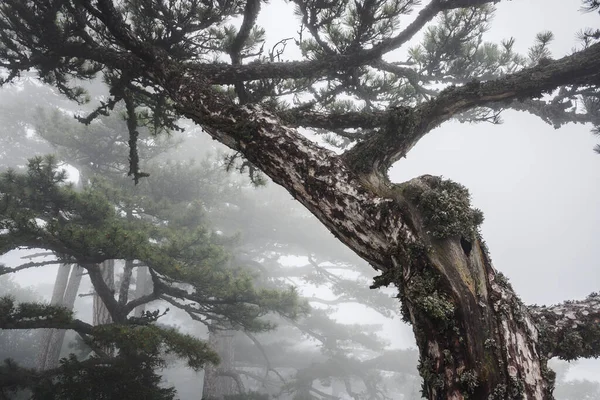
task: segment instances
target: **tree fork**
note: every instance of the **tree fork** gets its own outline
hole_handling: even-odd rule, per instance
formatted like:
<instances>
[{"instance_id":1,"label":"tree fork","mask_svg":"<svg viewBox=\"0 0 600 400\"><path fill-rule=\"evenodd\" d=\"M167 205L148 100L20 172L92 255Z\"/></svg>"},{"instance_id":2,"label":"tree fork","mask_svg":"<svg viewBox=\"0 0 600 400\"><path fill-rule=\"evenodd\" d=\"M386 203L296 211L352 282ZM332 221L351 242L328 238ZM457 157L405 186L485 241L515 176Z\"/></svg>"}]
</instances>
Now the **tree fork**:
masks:
<instances>
[{"instance_id":1,"label":"tree fork","mask_svg":"<svg viewBox=\"0 0 600 400\"><path fill-rule=\"evenodd\" d=\"M378 277L373 287L393 284L398 286L404 320L412 324L420 353L419 371L424 380L423 395L430 399L536 399L545 400L552 399L553 375L547 368L547 360L539 351L538 334L528 310L521 302L503 276L494 269L485 246L476 229L481 220L478 212L470 208L467 191L460 185L431 176L424 176L395 187L394 200L403 204L404 216L418 241L394 259L394 268Z\"/></svg>"}]
</instances>

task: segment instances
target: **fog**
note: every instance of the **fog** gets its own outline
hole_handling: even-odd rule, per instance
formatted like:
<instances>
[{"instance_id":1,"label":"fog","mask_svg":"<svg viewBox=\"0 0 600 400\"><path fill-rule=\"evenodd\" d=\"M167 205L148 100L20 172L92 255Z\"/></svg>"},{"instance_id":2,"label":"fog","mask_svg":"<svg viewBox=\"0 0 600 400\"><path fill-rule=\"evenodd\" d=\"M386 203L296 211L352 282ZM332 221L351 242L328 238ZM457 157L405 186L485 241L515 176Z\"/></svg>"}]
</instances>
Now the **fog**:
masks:
<instances>
[{"instance_id":1,"label":"fog","mask_svg":"<svg viewBox=\"0 0 600 400\"><path fill-rule=\"evenodd\" d=\"M143 130L140 141L141 167L151 173L136 186L127 177L128 162L127 129L124 118L114 115L86 128L71 117L93 109L67 101L30 75L0 89L0 168L25 173L29 158L52 153L77 192L90 189L103 191L141 208L150 197L154 208L169 201L179 207L197 202L199 223L212 233L211 240L228 254L224 262L211 254L214 269L223 268L236 278L246 273L256 287L282 291L295 287L302 303L310 305L294 319L275 307L258 317L273 324L272 329L245 330L219 319L220 307L194 314L186 312L184 299L178 305L159 299L145 304L145 311L169 311L157 321L215 345L226 365L237 373L246 392L255 392L278 399L420 399L421 381L417 369L418 354L411 326L402 321L396 289L368 289L377 272L340 242L284 190L263 177L266 183L256 186L238 159L227 172L228 150L187 120L179 121L184 130L156 137ZM423 174L441 175L465 185L471 192L473 204L485 212L482 230L496 268L503 272L526 304L552 304L571 299L581 299L600 288L600 247L595 243L600 234L600 185L600 156L592 151L598 140L587 125L567 125L557 130L532 115L512 111L502 113L503 125L450 122L428 134L390 173L391 181L402 182ZM500 2L486 39L494 41L513 35L517 40L517 50L525 52L538 31L551 30L556 34L551 49L556 59L570 52L580 27L597 25L598 14L582 14L573 2L531 0ZM19 301L51 302L59 268L59 263L30 268L0 276L0 296L12 295ZM556 399L600 399L600 360L582 360L569 363L552 359L557 375ZM158 371L164 386L174 386L181 400L201 400L205 370L195 371L171 353ZM0 330L0 359L12 358L26 367L35 367L43 339L38 329L21 331ZM269 31L268 44L296 34L292 5L275 1L266 6L257 22ZM90 324L99 324L94 288L87 274L82 276L73 307L75 318ZM40 263L57 260L56 254L37 248L22 248L0 255L0 264L13 269L31 261ZM129 293L149 293L142 283L144 266L134 266ZM60 357L79 352L77 335L69 330L60 350ZM127 268L124 258L115 260L113 293L118 292ZM85 83L93 100L107 95L102 82ZM226 375L214 378L225 390L238 389ZM227 329L211 336L208 325L223 324ZM229 308L222 313L236 321L244 319ZM211 299L229 296L212 287ZM288 58L298 58L297 49L290 45ZM152 218L164 218L157 210Z\"/></svg>"}]
</instances>

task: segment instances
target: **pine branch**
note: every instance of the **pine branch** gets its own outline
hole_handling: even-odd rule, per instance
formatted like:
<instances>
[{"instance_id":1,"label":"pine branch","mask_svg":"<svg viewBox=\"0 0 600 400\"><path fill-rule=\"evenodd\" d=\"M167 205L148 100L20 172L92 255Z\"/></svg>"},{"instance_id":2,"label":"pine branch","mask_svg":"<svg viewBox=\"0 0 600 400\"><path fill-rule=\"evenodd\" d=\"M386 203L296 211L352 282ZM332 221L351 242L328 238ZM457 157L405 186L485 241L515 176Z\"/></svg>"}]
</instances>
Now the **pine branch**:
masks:
<instances>
[{"instance_id":1,"label":"pine branch","mask_svg":"<svg viewBox=\"0 0 600 400\"><path fill-rule=\"evenodd\" d=\"M425 135L437 126L461 113L474 108L502 102L509 104L514 101L538 97L564 85L596 85L600 83L600 42L572 55L490 81L486 82L473 81L460 87L450 87L441 92L438 97L415 108L399 107L390 109L387 116L388 122L381 131L358 144L344 155L346 161L359 173L368 174L374 172L385 176L390 166L406 154ZM342 116L347 119L350 113Z\"/></svg>"},{"instance_id":2,"label":"pine branch","mask_svg":"<svg viewBox=\"0 0 600 400\"><path fill-rule=\"evenodd\" d=\"M241 65L242 57L241 52L250 35L251 32L260 11L261 1L259 0L247 0L244 12L243 21L238 33L233 41L229 50L229 54L233 65ZM249 102L248 94L242 81L239 80L235 82L235 89L241 105Z\"/></svg>"}]
</instances>

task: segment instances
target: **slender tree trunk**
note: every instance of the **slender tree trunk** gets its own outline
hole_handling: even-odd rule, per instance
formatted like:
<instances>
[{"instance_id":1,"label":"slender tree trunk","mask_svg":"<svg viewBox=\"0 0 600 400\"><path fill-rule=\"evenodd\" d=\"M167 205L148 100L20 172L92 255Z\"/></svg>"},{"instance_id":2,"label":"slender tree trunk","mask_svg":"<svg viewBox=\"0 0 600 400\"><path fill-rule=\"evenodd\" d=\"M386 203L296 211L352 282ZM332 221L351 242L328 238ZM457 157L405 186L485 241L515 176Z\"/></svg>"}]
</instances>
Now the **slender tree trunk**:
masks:
<instances>
[{"instance_id":1,"label":"slender tree trunk","mask_svg":"<svg viewBox=\"0 0 600 400\"><path fill-rule=\"evenodd\" d=\"M148 270L148 267L137 267L136 281L135 296L136 299L150 293L152 284ZM134 316L138 318L142 316L142 315L145 310L145 305L142 305L135 308L134 312Z\"/></svg>"},{"instance_id":2,"label":"slender tree trunk","mask_svg":"<svg viewBox=\"0 0 600 400\"><path fill-rule=\"evenodd\" d=\"M208 364L205 368L202 399L218 400L222 400L225 395L231 395L239 393L236 382L231 376L234 372L234 346L235 330L219 330L211 329L209 335L209 346L219 355L221 362L217 365Z\"/></svg>"},{"instance_id":3,"label":"slender tree trunk","mask_svg":"<svg viewBox=\"0 0 600 400\"><path fill-rule=\"evenodd\" d=\"M93 297L93 326L107 324L112 322L112 318L108 310L96 292ZM114 268L114 260L107 260L100 265L100 270L102 278L114 295L115 291ZM113 353L113 349L109 347L103 348L104 352L110 355Z\"/></svg>"},{"instance_id":4,"label":"slender tree trunk","mask_svg":"<svg viewBox=\"0 0 600 400\"><path fill-rule=\"evenodd\" d=\"M84 270L78 265L74 265L71 272L68 284L63 297L62 305L68 309L72 310L75 302ZM46 368L49 369L58 366L60 357L60 353L63 345L66 331L64 330L55 330L50 342L46 364Z\"/></svg>"},{"instance_id":5,"label":"slender tree trunk","mask_svg":"<svg viewBox=\"0 0 600 400\"><path fill-rule=\"evenodd\" d=\"M52 296L50 304L54 305L58 305L62 303L66 287L68 282L71 265L61 264L58 269ZM39 352L36 361L36 368L40 370L46 369L46 363L49 348L52 337L55 330L51 329L45 329L41 331L39 342Z\"/></svg>"},{"instance_id":6,"label":"slender tree trunk","mask_svg":"<svg viewBox=\"0 0 600 400\"><path fill-rule=\"evenodd\" d=\"M70 310L73 309L77 293L80 285L83 270L80 266L61 265L58 271L52 298L51 304L61 305ZM36 364L38 369L48 369L56 367L59 361L61 349L64 341L65 331L53 329L44 331L41 343L41 347Z\"/></svg>"},{"instance_id":7,"label":"slender tree trunk","mask_svg":"<svg viewBox=\"0 0 600 400\"><path fill-rule=\"evenodd\" d=\"M109 312L100 298L97 294L94 294L93 301L93 324L94 326L106 324L113 322ZM102 275L103 280L107 285L110 290L114 293L115 289L114 272L114 260L108 260L103 262L100 267Z\"/></svg>"}]
</instances>

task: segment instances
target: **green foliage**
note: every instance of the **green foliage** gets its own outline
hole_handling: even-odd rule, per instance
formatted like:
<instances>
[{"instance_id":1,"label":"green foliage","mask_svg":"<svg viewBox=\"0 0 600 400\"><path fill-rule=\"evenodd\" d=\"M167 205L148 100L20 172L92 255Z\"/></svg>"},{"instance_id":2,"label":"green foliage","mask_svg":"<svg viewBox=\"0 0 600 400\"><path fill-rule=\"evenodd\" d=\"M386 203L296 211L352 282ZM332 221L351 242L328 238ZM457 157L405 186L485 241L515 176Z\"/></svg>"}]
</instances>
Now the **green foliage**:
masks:
<instances>
[{"instance_id":1,"label":"green foliage","mask_svg":"<svg viewBox=\"0 0 600 400\"><path fill-rule=\"evenodd\" d=\"M21 321L32 323L42 322L62 324L67 324L71 322L73 318L73 312L63 307L39 303L26 303L28 302L15 303L14 297L10 296L0 297L0 327L5 327Z\"/></svg>"},{"instance_id":2,"label":"green foliage","mask_svg":"<svg viewBox=\"0 0 600 400\"><path fill-rule=\"evenodd\" d=\"M479 225L483 222L483 213L478 209L471 208L470 201L470 195L468 191L464 186L449 180L444 180L438 177L427 177L428 188L416 194L414 200L420 210L423 214L425 226L427 227L428 231L434 238L441 239L454 236L459 236L469 239L473 238Z\"/></svg>"},{"instance_id":3,"label":"green foliage","mask_svg":"<svg viewBox=\"0 0 600 400\"><path fill-rule=\"evenodd\" d=\"M174 354L179 358L186 359L189 367L195 370L201 369L207 362L218 363L219 359L206 343L192 336L180 333L175 328L162 327L155 325L135 326L107 324L94 327L93 334L93 340L99 347L116 344L121 353L129 356L142 357L150 355L158 356L162 352L166 354Z\"/></svg>"},{"instance_id":4,"label":"green foliage","mask_svg":"<svg viewBox=\"0 0 600 400\"><path fill-rule=\"evenodd\" d=\"M161 377L153 371L157 366L155 360L144 358L135 359L129 354L125 357L119 356L107 362L94 357L81 361L77 360L74 355L61 360L57 373L50 377L31 371L19 369L12 365L5 364L4 368L7 376L17 377L17 381L12 384L16 387L28 387L27 380L35 379L37 383L32 390L32 400L55 400L99 399L136 398L154 400L170 400L175 398L175 389L160 387Z\"/></svg>"}]
</instances>

